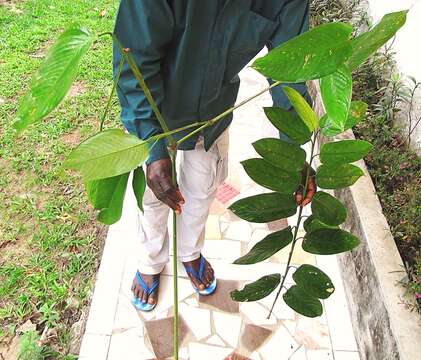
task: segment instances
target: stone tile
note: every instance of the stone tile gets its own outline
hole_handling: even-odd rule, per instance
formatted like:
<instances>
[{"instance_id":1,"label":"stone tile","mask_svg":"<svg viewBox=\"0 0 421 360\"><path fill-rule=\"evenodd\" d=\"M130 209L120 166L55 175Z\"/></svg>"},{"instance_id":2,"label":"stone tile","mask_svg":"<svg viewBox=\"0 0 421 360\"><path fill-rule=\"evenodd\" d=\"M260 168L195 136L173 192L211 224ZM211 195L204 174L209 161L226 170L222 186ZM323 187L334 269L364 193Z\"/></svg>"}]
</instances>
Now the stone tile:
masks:
<instances>
[{"instance_id":1,"label":"stone tile","mask_svg":"<svg viewBox=\"0 0 421 360\"><path fill-rule=\"evenodd\" d=\"M124 360L153 359L155 356L146 346L144 337L139 333L135 330L131 329L123 333L117 334L112 335L107 360L120 360L124 356Z\"/></svg>"},{"instance_id":2,"label":"stone tile","mask_svg":"<svg viewBox=\"0 0 421 360\"><path fill-rule=\"evenodd\" d=\"M288 359L299 347L299 346L294 339L284 327L280 326L272 336L261 348L259 352L264 359Z\"/></svg>"},{"instance_id":3,"label":"stone tile","mask_svg":"<svg viewBox=\"0 0 421 360\"><path fill-rule=\"evenodd\" d=\"M212 203L209 210L210 215L214 215L219 216L225 213L226 209L226 206L216 199L212 202Z\"/></svg>"},{"instance_id":4,"label":"stone tile","mask_svg":"<svg viewBox=\"0 0 421 360\"><path fill-rule=\"evenodd\" d=\"M251 237L252 229L250 224L244 221L237 221L231 223L223 234L224 238L228 239L245 241L249 241Z\"/></svg>"},{"instance_id":5,"label":"stone tile","mask_svg":"<svg viewBox=\"0 0 421 360\"><path fill-rule=\"evenodd\" d=\"M240 354L236 352L234 352L224 359L225 360L251 360L250 358Z\"/></svg>"},{"instance_id":6,"label":"stone tile","mask_svg":"<svg viewBox=\"0 0 421 360\"><path fill-rule=\"evenodd\" d=\"M228 280L223 280L219 279L217 284L217 288L215 292L211 295L207 296L199 295L199 302L201 306L205 305L230 313L239 313L239 304L233 301L230 296L230 292L238 287L239 285L238 281Z\"/></svg>"},{"instance_id":7,"label":"stone tile","mask_svg":"<svg viewBox=\"0 0 421 360\"><path fill-rule=\"evenodd\" d=\"M273 309L272 315L276 316L277 319L284 320L295 320L295 313L284 301L282 297L285 291L283 290L280 295ZM272 307L272 305L276 296L276 290L269 295L258 302L263 305L269 312Z\"/></svg>"},{"instance_id":8,"label":"stone tile","mask_svg":"<svg viewBox=\"0 0 421 360\"><path fill-rule=\"evenodd\" d=\"M240 308L241 313L245 315L253 325L274 325L278 322L275 317L267 318L269 311L256 302L250 302L248 303L241 303Z\"/></svg>"},{"instance_id":9,"label":"stone tile","mask_svg":"<svg viewBox=\"0 0 421 360\"><path fill-rule=\"evenodd\" d=\"M250 356L250 360L262 360L262 358L258 352L253 352Z\"/></svg>"},{"instance_id":10,"label":"stone tile","mask_svg":"<svg viewBox=\"0 0 421 360\"><path fill-rule=\"evenodd\" d=\"M106 335L86 334L86 332L83 338L79 355L79 359L84 360L106 360L109 347L110 343L110 336Z\"/></svg>"},{"instance_id":11,"label":"stone tile","mask_svg":"<svg viewBox=\"0 0 421 360\"><path fill-rule=\"evenodd\" d=\"M223 182L219 187L217 191L216 198L223 204L225 204L229 202L229 201L240 193L236 187L234 185L227 182Z\"/></svg>"},{"instance_id":12,"label":"stone tile","mask_svg":"<svg viewBox=\"0 0 421 360\"><path fill-rule=\"evenodd\" d=\"M180 313L190 329L197 340L201 340L211 335L211 320L210 311L205 309L201 309L185 305L186 304L179 304L179 313Z\"/></svg>"},{"instance_id":13,"label":"stone tile","mask_svg":"<svg viewBox=\"0 0 421 360\"><path fill-rule=\"evenodd\" d=\"M220 347L193 342L189 343L189 360L203 360L207 359L211 360L221 360L225 359L228 355L232 353L233 349L229 348ZM206 354L206 357L203 356Z\"/></svg>"},{"instance_id":14,"label":"stone tile","mask_svg":"<svg viewBox=\"0 0 421 360\"><path fill-rule=\"evenodd\" d=\"M308 350L307 353L307 359L310 360L334 360L333 354L331 350Z\"/></svg>"},{"instance_id":15,"label":"stone tile","mask_svg":"<svg viewBox=\"0 0 421 360\"><path fill-rule=\"evenodd\" d=\"M305 252L302 248L302 240L298 240L294 250L291 263L297 265L304 264L308 264L315 265L316 261L315 255ZM291 247L287 246L271 257L280 263L286 263L288 258Z\"/></svg>"},{"instance_id":16,"label":"stone tile","mask_svg":"<svg viewBox=\"0 0 421 360\"><path fill-rule=\"evenodd\" d=\"M197 299L196 295L191 296L193 297L187 298L184 302L190 307L199 307L199 303Z\"/></svg>"},{"instance_id":17,"label":"stone tile","mask_svg":"<svg viewBox=\"0 0 421 360\"><path fill-rule=\"evenodd\" d=\"M241 256L241 241L223 240L217 240L215 241L206 241L203 249L202 253L206 259L216 259L231 263L235 260Z\"/></svg>"},{"instance_id":18,"label":"stone tile","mask_svg":"<svg viewBox=\"0 0 421 360\"><path fill-rule=\"evenodd\" d=\"M219 221L219 216L217 215L209 215L206 223L205 234L205 239L220 239L222 238Z\"/></svg>"},{"instance_id":19,"label":"stone tile","mask_svg":"<svg viewBox=\"0 0 421 360\"><path fill-rule=\"evenodd\" d=\"M214 311L213 314L213 318L215 329L217 334L230 345L235 348L237 346L240 332L241 328L242 320L240 316L232 315L218 312Z\"/></svg>"},{"instance_id":20,"label":"stone tile","mask_svg":"<svg viewBox=\"0 0 421 360\"><path fill-rule=\"evenodd\" d=\"M293 353L289 359L290 360L307 360L306 351L306 349L302 346Z\"/></svg>"},{"instance_id":21,"label":"stone tile","mask_svg":"<svg viewBox=\"0 0 421 360\"><path fill-rule=\"evenodd\" d=\"M224 347L225 345L224 341L216 334L212 336L206 341L207 344L212 345Z\"/></svg>"},{"instance_id":22,"label":"stone tile","mask_svg":"<svg viewBox=\"0 0 421 360\"><path fill-rule=\"evenodd\" d=\"M130 329L136 328L139 329L143 329L143 322L139 316L136 310L132 304L130 299L123 295L120 295L119 298L116 315L113 326L112 334L120 333Z\"/></svg>"},{"instance_id":23,"label":"stone tile","mask_svg":"<svg viewBox=\"0 0 421 360\"><path fill-rule=\"evenodd\" d=\"M318 318L309 318L299 315L297 317L298 319L294 337L298 343L304 346L308 350L326 349L330 349L331 345L329 333L329 329L327 325L322 323Z\"/></svg>"},{"instance_id":24,"label":"stone tile","mask_svg":"<svg viewBox=\"0 0 421 360\"><path fill-rule=\"evenodd\" d=\"M286 219L281 219L279 220L273 221L268 223L268 228L271 232L278 231L285 229L287 226L288 228L288 220Z\"/></svg>"},{"instance_id":25,"label":"stone tile","mask_svg":"<svg viewBox=\"0 0 421 360\"><path fill-rule=\"evenodd\" d=\"M258 326L251 324L245 323L242 328L240 339L240 348L252 352L258 349L267 339L272 333L272 331L263 327Z\"/></svg>"},{"instance_id":26,"label":"stone tile","mask_svg":"<svg viewBox=\"0 0 421 360\"><path fill-rule=\"evenodd\" d=\"M358 352L344 351L334 351L334 356L335 360L360 360L360 356Z\"/></svg>"},{"instance_id":27,"label":"stone tile","mask_svg":"<svg viewBox=\"0 0 421 360\"><path fill-rule=\"evenodd\" d=\"M169 317L164 319L145 321L146 332L156 357L160 359L172 356L173 352L173 317ZM189 332L189 328L181 316L179 318L179 344L182 345L184 340Z\"/></svg>"}]
</instances>

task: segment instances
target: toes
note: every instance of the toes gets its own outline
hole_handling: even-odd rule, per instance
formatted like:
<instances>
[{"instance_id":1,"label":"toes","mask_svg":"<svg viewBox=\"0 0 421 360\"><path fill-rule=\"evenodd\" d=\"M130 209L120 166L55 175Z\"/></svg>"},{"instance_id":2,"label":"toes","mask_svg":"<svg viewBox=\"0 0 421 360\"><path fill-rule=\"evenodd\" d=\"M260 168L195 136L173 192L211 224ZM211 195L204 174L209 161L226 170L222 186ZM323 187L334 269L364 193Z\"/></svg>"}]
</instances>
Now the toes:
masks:
<instances>
[{"instance_id":1,"label":"toes","mask_svg":"<svg viewBox=\"0 0 421 360\"><path fill-rule=\"evenodd\" d=\"M150 305L154 305L156 302L155 295L151 295L150 297L149 295L148 302Z\"/></svg>"},{"instance_id":2,"label":"toes","mask_svg":"<svg viewBox=\"0 0 421 360\"><path fill-rule=\"evenodd\" d=\"M148 295L146 291L143 291L142 300L141 299L142 303L147 303L148 299Z\"/></svg>"}]
</instances>

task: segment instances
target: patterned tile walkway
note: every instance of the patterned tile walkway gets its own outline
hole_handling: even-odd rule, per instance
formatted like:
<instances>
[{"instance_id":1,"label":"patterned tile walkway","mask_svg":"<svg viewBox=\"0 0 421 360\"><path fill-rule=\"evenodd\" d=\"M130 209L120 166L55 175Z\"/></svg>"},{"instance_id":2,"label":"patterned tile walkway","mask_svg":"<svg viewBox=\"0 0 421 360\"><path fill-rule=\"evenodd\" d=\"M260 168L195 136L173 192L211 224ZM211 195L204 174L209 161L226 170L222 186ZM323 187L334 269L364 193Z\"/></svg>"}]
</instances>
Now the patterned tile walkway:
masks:
<instances>
[{"instance_id":1,"label":"patterned tile walkway","mask_svg":"<svg viewBox=\"0 0 421 360\"><path fill-rule=\"evenodd\" d=\"M360 360L350 322L347 305L335 257L317 257L305 253L298 248L293 260L294 264L315 264L329 273L337 288L335 294L324 302L326 312L321 318L309 319L296 314L279 300L271 319L266 319L274 294L256 303L234 303L229 296L229 292L266 274L283 271L288 254L288 248L265 262L250 266L232 265L233 260L244 254L258 241L271 232L294 223L294 218L277 221L267 225L249 224L235 217L227 208L234 200L263 191L246 176L239 162L256 154L250 143L265 136L277 137L276 130L263 118L262 106L271 106L270 96L263 96L252 104L237 111L230 132L230 167L228 179L219 189L207 223L205 247L203 253L212 263L219 281L216 293L209 297L196 297L184 270L179 266L179 294L181 322L180 340L181 344L180 358L185 360L262 359L321 360ZM172 276L171 265L167 266L161 280L159 301L155 311L145 314L136 311L130 303L130 287L136 267L138 248L135 236L137 224L136 207L132 193L128 192L122 221L110 228L104 251L80 354L80 360L121 360L164 359L172 357ZM243 99L266 86L266 81L250 69L246 69L241 73L242 83L239 99Z\"/></svg>"}]
</instances>

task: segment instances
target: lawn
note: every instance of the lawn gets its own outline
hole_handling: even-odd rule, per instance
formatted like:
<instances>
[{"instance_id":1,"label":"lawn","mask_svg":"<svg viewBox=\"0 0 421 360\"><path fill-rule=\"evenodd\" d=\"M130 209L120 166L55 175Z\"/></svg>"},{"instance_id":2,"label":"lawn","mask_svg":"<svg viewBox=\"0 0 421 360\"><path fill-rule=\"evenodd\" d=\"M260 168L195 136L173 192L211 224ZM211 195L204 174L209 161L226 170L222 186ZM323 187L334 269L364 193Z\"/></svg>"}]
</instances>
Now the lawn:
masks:
<instances>
[{"instance_id":1,"label":"lawn","mask_svg":"<svg viewBox=\"0 0 421 360\"><path fill-rule=\"evenodd\" d=\"M84 59L76 84L60 108L45 121L29 129L17 139L11 126L18 102L28 85L31 75L38 66L48 47L63 29L76 22L87 26L95 32L111 31L118 1L79 0L75 1L49 0L16 1L0 0L0 243L0 349L12 339L17 328L28 320L35 324L39 333L47 326L54 330L47 346L57 353L53 359L67 359L71 325L78 321L84 308L88 305L106 230L95 221L95 214L88 206L78 177L62 170L60 166L67 153L80 141L98 130L100 112L111 88L111 45L108 39L96 44ZM115 99L108 122L118 123L118 107Z\"/></svg>"}]
</instances>

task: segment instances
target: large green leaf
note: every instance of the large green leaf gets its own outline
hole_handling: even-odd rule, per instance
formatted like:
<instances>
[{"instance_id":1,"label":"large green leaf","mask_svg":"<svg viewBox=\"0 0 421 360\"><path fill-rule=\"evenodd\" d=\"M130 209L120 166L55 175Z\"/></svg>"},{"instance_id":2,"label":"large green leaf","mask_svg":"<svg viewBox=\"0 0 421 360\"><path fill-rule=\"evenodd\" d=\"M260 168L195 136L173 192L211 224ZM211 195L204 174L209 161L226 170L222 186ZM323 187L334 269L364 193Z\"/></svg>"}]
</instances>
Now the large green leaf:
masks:
<instances>
[{"instance_id":1,"label":"large green leaf","mask_svg":"<svg viewBox=\"0 0 421 360\"><path fill-rule=\"evenodd\" d=\"M254 264L265 260L277 252L291 243L293 239L293 235L290 227L285 228L285 229L272 233L268 235L262 240L255 245L253 247L247 254L234 261L234 264L245 265L250 264Z\"/></svg>"},{"instance_id":2,"label":"large green leaf","mask_svg":"<svg viewBox=\"0 0 421 360\"><path fill-rule=\"evenodd\" d=\"M281 276L278 274L271 274L261 278L255 282L248 284L241 290L235 290L230 293L231 297L234 301L241 302L250 302L259 300L265 297L275 290L278 285L279 285Z\"/></svg>"},{"instance_id":3,"label":"large green leaf","mask_svg":"<svg viewBox=\"0 0 421 360\"><path fill-rule=\"evenodd\" d=\"M317 27L284 43L280 46L272 50L265 56L256 60L251 66L265 76L273 79L288 83L303 82L308 80L321 78L333 72L350 56L351 50L349 38L353 28L350 25L342 23L329 23Z\"/></svg>"},{"instance_id":4,"label":"large green leaf","mask_svg":"<svg viewBox=\"0 0 421 360\"><path fill-rule=\"evenodd\" d=\"M352 49L352 54L346 62L347 67L351 70L353 70L363 63L366 59L376 51L395 35L398 30L405 24L408 11L403 11L386 14L378 24L368 32L364 33L353 39L351 43Z\"/></svg>"},{"instance_id":5,"label":"large green leaf","mask_svg":"<svg viewBox=\"0 0 421 360\"><path fill-rule=\"evenodd\" d=\"M258 154L262 156L266 161L279 168L286 170L290 172L302 170L304 166L306 155L305 151L296 144L291 144L279 139L271 138L263 138L252 144Z\"/></svg>"},{"instance_id":6,"label":"large green leaf","mask_svg":"<svg viewBox=\"0 0 421 360\"><path fill-rule=\"evenodd\" d=\"M292 276L297 285L303 289L309 294L320 299L326 299L336 290L330 278L322 271L316 267L308 264L303 264L296 270Z\"/></svg>"},{"instance_id":7,"label":"large green leaf","mask_svg":"<svg viewBox=\"0 0 421 360\"><path fill-rule=\"evenodd\" d=\"M282 108L278 107L265 107L264 110L267 117L276 128L280 131L288 136L291 140L300 145L307 143L310 139L312 134L305 123L301 119L296 112L286 110Z\"/></svg>"},{"instance_id":8,"label":"large green leaf","mask_svg":"<svg viewBox=\"0 0 421 360\"><path fill-rule=\"evenodd\" d=\"M323 312L323 308L321 303L319 299L313 296L306 292L306 290L296 285L292 285L283 296L283 298L286 304L298 313L305 316L313 318L316 317L321 316Z\"/></svg>"},{"instance_id":9,"label":"large green leaf","mask_svg":"<svg viewBox=\"0 0 421 360\"><path fill-rule=\"evenodd\" d=\"M146 180L143 168L139 167L135 169L133 173L132 186L137 202L138 207L142 212L143 210L143 198L146 187Z\"/></svg>"},{"instance_id":10,"label":"large green leaf","mask_svg":"<svg viewBox=\"0 0 421 360\"><path fill-rule=\"evenodd\" d=\"M110 177L126 173L140 166L148 158L148 143L139 139L135 136L126 133L119 129L109 129L101 132L83 142L69 155L64 164L67 168L80 171L85 180L92 180Z\"/></svg>"},{"instance_id":11,"label":"large green leaf","mask_svg":"<svg viewBox=\"0 0 421 360\"><path fill-rule=\"evenodd\" d=\"M336 226L342 224L346 219L347 215L347 211L343 204L339 200L327 193L320 191L318 191L313 197L311 204L312 214L315 218L320 220L321 222L330 226Z\"/></svg>"},{"instance_id":12,"label":"large green leaf","mask_svg":"<svg viewBox=\"0 0 421 360\"><path fill-rule=\"evenodd\" d=\"M285 194L273 193L265 193L238 200L238 201L231 205L229 208L234 214L243 219L250 222L261 223L265 223L294 215L296 213L297 207L294 196Z\"/></svg>"},{"instance_id":13,"label":"large green leaf","mask_svg":"<svg viewBox=\"0 0 421 360\"><path fill-rule=\"evenodd\" d=\"M17 113L17 118L14 124L15 129L19 132L25 129L27 126L40 120L47 116L53 109L57 107L69 90L77 74L79 62L82 57L90 48L95 38L86 28L71 28L64 32L58 39L48 52L45 59L42 63L32 79L29 89L19 106Z\"/></svg>"},{"instance_id":14,"label":"large green leaf","mask_svg":"<svg viewBox=\"0 0 421 360\"><path fill-rule=\"evenodd\" d=\"M369 142L362 140L341 140L343 141L332 142L326 143L322 145L320 153L320 159L322 163L332 165L344 164L353 162L361 159L369 153L373 146Z\"/></svg>"},{"instance_id":15,"label":"large green leaf","mask_svg":"<svg viewBox=\"0 0 421 360\"><path fill-rule=\"evenodd\" d=\"M103 179L85 182L85 186L89 200L95 209L100 210L97 216L97 219L104 224L109 225L116 223L121 218L125 193L129 176L129 172L124 174Z\"/></svg>"},{"instance_id":16,"label":"large green leaf","mask_svg":"<svg viewBox=\"0 0 421 360\"><path fill-rule=\"evenodd\" d=\"M320 120L320 127L323 135L328 136L334 136L354 127L357 123L364 119L367 111L367 104L361 101L352 101L350 107L347 119L345 123L346 124L336 123L331 120L326 113Z\"/></svg>"},{"instance_id":17,"label":"large green leaf","mask_svg":"<svg viewBox=\"0 0 421 360\"><path fill-rule=\"evenodd\" d=\"M335 124L339 128L343 128L347 120L352 96L352 78L351 73L346 66L342 65L333 73L325 77L320 80L320 88L324 106L327 114L331 122Z\"/></svg>"},{"instance_id":18,"label":"large green leaf","mask_svg":"<svg viewBox=\"0 0 421 360\"><path fill-rule=\"evenodd\" d=\"M249 177L258 184L274 191L282 193L293 193L296 191L300 181L300 175L298 171L292 171L292 172L281 169L264 160L264 159L255 158L243 161L242 164Z\"/></svg>"},{"instance_id":19,"label":"large green leaf","mask_svg":"<svg viewBox=\"0 0 421 360\"><path fill-rule=\"evenodd\" d=\"M318 186L324 189L335 189L347 187L353 185L360 177L364 175L363 171L358 167L350 164L334 165L323 164L318 167L316 174L316 182Z\"/></svg>"},{"instance_id":20,"label":"large green leaf","mask_svg":"<svg viewBox=\"0 0 421 360\"><path fill-rule=\"evenodd\" d=\"M318 219L317 219L312 215L310 215L304 222L304 230L308 233L315 230L325 228L338 229L338 227L336 226L330 226L326 224L325 224Z\"/></svg>"},{"instance_id":21,"label":"large green leaf","mask_svg":"<svg viewBox=\"0 0 421 360\"><path fill-rule=\"evenodd\" d=\"M345 231L338 229L319 229L306 234L304 240L302 244L303 249L308 252L313 254L324 255L330 255L352 250L354 248L359 245L360 241L357 237Z\"/></svg>"},{"instance_id":22,"label":"large green leaf","mask_svg":"<svg viewBox=\"0 0 421 360\"><path fill-rule=\"evenodd\" d=\"M311 132L317 129L318 125L318 118L316 114L304 98L299 92L294 89L290 87L284 87L283 89L291 104L299 116L306 125Z\"/></svg>"}]
</instances>

